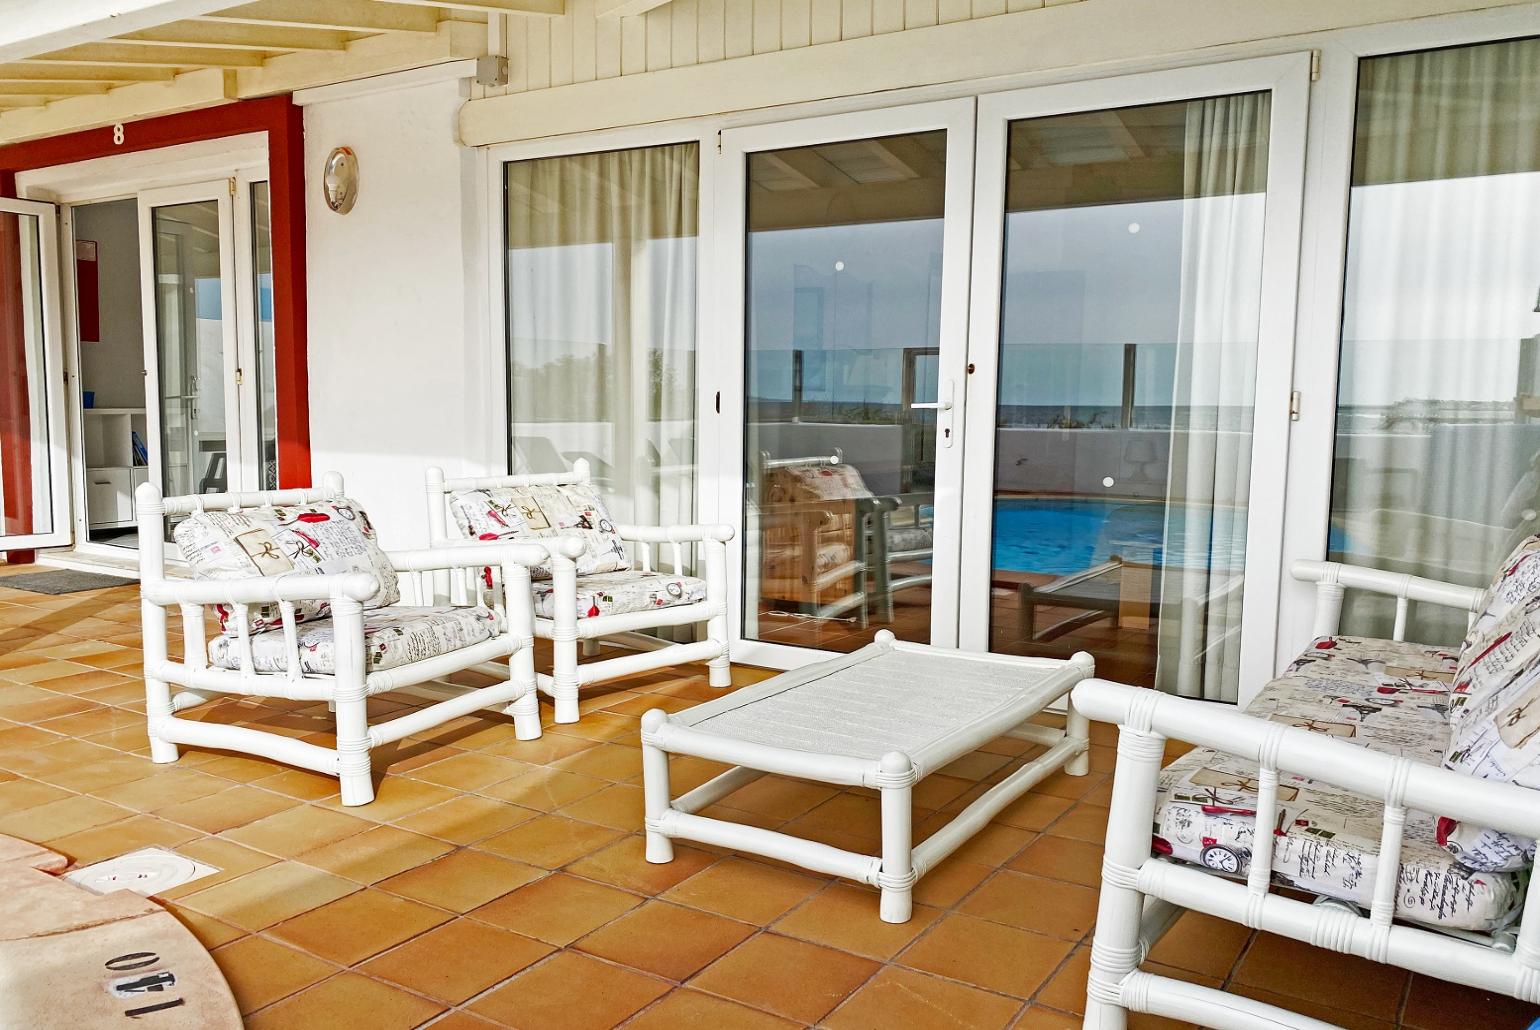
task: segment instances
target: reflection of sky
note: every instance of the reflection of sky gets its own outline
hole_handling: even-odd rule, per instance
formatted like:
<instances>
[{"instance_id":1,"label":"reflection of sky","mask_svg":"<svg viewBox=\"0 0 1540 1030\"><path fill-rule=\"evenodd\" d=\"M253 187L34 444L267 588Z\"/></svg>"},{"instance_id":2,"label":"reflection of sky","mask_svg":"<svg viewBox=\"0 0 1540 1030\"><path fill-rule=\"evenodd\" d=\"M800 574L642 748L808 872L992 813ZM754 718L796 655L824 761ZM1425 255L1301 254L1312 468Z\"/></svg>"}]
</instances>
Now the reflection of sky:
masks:
<instances>
[{"instance_id":1,"label":"reflection of sky","mask_svg":"<svg viewBox=\"0 0 1540 1030\"><path fill-rule=\"evenodd\" d=\"M1483 401L1512 400L1517 379L1519 339L1540 333L1540 314L1534 313L1540 268L1540 172L1533 172L1356 187L1351 197L1341 394L1343 405L1383 405L1407 398Z\"/></svg>"}]
</instances>

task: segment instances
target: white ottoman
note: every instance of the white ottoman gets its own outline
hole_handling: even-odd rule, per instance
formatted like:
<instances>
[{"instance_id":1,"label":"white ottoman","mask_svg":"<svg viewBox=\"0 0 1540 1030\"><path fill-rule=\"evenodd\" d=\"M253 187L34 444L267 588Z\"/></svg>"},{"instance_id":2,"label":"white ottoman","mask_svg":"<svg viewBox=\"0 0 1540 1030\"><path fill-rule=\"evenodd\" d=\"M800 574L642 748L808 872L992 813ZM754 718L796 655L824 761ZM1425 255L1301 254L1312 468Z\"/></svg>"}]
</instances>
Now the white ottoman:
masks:
<instances>
[{"instance_id":1,"label":"white ottoman","mask_svg":"<svg viewBox=\"0 0 1540 1030\"><path fill-rule=\"evenodd\" d=\"M988 823L998 812L1058 768L1077 776L1088 772L1088 721L1069 706L1066 730L1026 723L1044 709L1094 673L1092 657L1082 652L1067 661L977 654L897 641L883 630L872 644L854 653L787 673L671 716L655 708L642 717L647 861L662 864L673 859L671 838L682 838L746 851L880 887L882 920L903 923L911 917L913 884ZM768 773L881 791L881 856L861 855L782 833L698 815L700 810ZM912 789L924 777L1001 735L1048 746L1048 750L996 784L918 846L912 843ZM668 756L671 752L730 763L736 766L677 799L670 799Z\"/></svg>"}]
</instances>

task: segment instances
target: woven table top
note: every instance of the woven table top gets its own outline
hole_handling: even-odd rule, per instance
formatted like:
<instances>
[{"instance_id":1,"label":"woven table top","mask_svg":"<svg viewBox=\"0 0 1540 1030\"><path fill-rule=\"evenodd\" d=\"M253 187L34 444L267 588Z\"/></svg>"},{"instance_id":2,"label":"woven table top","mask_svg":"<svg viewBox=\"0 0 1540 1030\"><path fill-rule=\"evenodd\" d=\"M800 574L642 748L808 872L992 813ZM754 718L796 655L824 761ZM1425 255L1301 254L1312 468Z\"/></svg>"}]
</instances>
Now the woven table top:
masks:
<instances>
[{"instance_id":1,"label":"woven table top","mask_svg":"<svg viewBox=\"0 0 1540 1030\"><path fill-rule=\"evenodd\" d=\"M699 732L778 748L874 760L893 750L915 755L954 734L1007 709L1019 708L1023 721L1067 690L1076 677L1067 662L998 660L877 643L848 656L807 666L670 718ZM958 755L974 749L969 745L961 745ZM1063 683L1063 689L1045 689L1056 683Z\"/></svg>"}]
</instances>

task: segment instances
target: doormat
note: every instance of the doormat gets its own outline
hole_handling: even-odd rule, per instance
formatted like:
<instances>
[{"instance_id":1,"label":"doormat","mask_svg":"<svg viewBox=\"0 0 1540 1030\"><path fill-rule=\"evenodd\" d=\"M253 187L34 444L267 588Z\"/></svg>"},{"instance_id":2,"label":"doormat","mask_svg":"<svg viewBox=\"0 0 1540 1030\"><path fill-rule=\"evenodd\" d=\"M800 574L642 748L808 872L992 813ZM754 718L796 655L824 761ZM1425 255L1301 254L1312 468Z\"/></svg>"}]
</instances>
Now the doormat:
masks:
<instances>
[{"instance_id":1,"label":"doormat","mask_svg":"<svg viewBox=\"0 0 1540 1030\"><path fill-rule=\"evenodd\" d=\"M71 570L56 570L45 572L16 574L0 577L0 588L9 588L51 595L59 595L76 592L124 586L134 584L138 580L96 573Z\"/></svg>"}]
</instances>

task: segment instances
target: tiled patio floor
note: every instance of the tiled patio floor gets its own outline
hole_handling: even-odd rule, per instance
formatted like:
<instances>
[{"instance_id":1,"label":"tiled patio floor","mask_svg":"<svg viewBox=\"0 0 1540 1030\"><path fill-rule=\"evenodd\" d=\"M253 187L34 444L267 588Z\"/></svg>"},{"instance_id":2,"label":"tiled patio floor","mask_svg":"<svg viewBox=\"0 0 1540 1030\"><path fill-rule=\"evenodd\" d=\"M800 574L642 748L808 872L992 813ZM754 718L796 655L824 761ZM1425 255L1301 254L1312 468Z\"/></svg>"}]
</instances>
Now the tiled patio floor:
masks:
<instances>
[{"instance_id":1,"label":"tiled patio floor","mask_svg":"<svg viewBox=\"0 0 1540 1030\"><path fill-rule=\"evenodd\" d=\"M708 849L680 846L674 864L650 867L641 859L638 717L651 706L677 710L709 695L697 669L641 677L587 698L583 722L519 743L505 717L472 717L376 756L383 777L375 804L343 811L329 778L243 757L191 750L174 766L153 766L144 756L137 599L132 587L52 598L0 588L0 832L47 844L82 864L150 845L163 845L223 869L162 898L212 950L253 1027L481 1027L500 1024L540 1030L597 1027L1021 1027L1046 1030L1079 1025L1113 755L1109 728L1098 727L1089 778L1057 777L1014 806L919 885L914 920L900 927L880 923L870 890ZM1525 1006L1188 915L1152 955L1167 972L1291 1006L1351 1027L1436 1029L1524 1027L1537 1013ZM739 819L851 847L876 848L875 799L800 782L764 779L727 798ZM926 830L1011 769L1019 746L1004 741L926 780L917 792ZM212 714L307 737L326 735L325 706L229 704ZM715 770L688 758L674 764L675 790L699 784ZM766 674L741 668L740 684ZM1138 1017L1137 1027L1172 1025Z\"/></svg>"}]
</instances>

